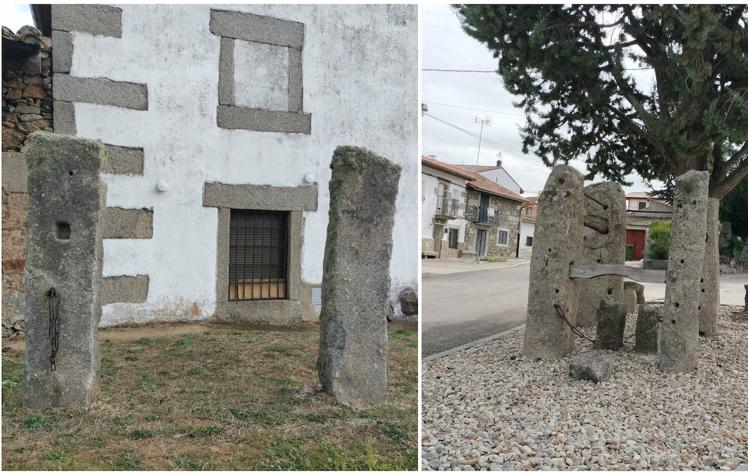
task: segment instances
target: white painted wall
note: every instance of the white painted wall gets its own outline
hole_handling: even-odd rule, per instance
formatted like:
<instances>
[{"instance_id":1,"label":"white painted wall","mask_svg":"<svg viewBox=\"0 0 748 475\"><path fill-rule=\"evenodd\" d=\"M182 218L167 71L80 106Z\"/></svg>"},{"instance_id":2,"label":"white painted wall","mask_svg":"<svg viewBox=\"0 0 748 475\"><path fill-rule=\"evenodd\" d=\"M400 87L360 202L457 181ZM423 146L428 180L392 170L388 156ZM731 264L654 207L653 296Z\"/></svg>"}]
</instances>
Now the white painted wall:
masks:
<instances>
[{"instance_id":1,"label":"white painted wall","mask_svg":"<svg viewBox=\"0 0 748 475\"><path fill-rule=\"evenodd\" d=\"M200 319L214 314L216 295L216 241L217 209L202 207L202 188L205 181L293 186L302 185L304 174L313 173L319 183L319 211L305 213L302 281L320 284L329 200L330 160L336 145L347 144L365 147L403 166L395 220L393 251L390 267L393 297L405 286L417 287L418 243L413 229L417 219L418 156L417 151L417 18L415 6L393 5L119 5L122 9L122 39L75 33L72 75L148 84L149 111L139 111L81 103L75 104L78 135L122 146L142 146L146 152L143 177L107 176L109 206L154 208L154 232L151 240L105 240L104 245L104 275L150 274L150 289L146 304L114 304L103 307L102 325L155 320ZM220 38L209 31L210 8L252 12L305 23L303 58L304 111L312 114L312 135L272 133L219 129L216 123L219 51ZM154 186L160 177L171 185L169 192L159 193Z\"/></svg>"},{"instance_id":2,"label":"white painted wall","mask_svg":"<svg viewBox=\"0 0 748 475\"><path fill-rule=\"evenodd\" d=\"M484 176L492 181L509 190L518 194L522 193L521 192L521 188L510 176L503 168L493 169L480 172L481 175Z\"/></svg>"},{"instance_id":3,"label":"white painted wall","mask_svg":"<svg viewBox=\"0 0 748 475\"><path fill-rule=\"evenodd\" d=\"M433 224L437 206L437 195L433 190L438 189L439 179L429 174L421 173L422 188L421 192L422 210L421 219L422 225L421 238L433 239L434 228ZM464 179L457 183L448 181L447 192L452 196L460 199L460 216L465 216L465 199L461 196L466 190ZM445 228L458 228L458 242L461 243L465 241L465 232L467 221L461 218L449 220ZM444 233L442 240L448 243L448 234ZM449 175L438 173L440 177L448 179Z\"/></svg>"},{"instance_id":4,"label":"white painted wall","mask_svg":"<svg viewBox=\"0 0 748 475\"><path fill-rule=\"evenodd\" d=\"M534 236L534 231L535 223L522 220L520 230L520 244L519 248L520 258L529 258L532 252L532 247L526 246L527 236Z\"/></svg>"}]
</instances>

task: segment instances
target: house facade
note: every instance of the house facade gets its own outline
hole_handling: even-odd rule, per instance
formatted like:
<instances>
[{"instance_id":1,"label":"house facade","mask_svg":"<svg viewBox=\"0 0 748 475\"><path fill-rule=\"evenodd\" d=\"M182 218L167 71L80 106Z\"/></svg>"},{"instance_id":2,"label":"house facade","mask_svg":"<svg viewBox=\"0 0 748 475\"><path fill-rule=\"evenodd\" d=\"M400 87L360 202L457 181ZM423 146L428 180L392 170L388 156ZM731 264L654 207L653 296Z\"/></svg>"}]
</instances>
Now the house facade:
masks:
<instances>
[{"instance_id":1,"label":"house facade","mask_svg":"<svg viewBox=\"0 0 748 475\"><path fill-rule=\"evenodd\" d=\"M648 236L648 229L650 224L655 221L661 221L668 222L672 221L672 207L663 200L657 198L645 192L631 192L626 195L626 260L640 260L644 258L646 254L646 244Z\"/></svg>"},{"instance_id":2,"label":"house facade","mask_svg":"<svg viewBox=\"0 0 748 475\"><path fill-rule=\"evenodd\" d=\"M522 209L521 218L519 252L519 257L525 259L531 259L534 237L535 220L537 216L538 195L533 197L526 197L527 202Z\"/></svg>"},{"instance_id":3,"label":"house facade","mask_svg":"<svg viewBox=\"0 0 748 475\"><path fill-rule=\"evenodd\" d=\"M421 216L422 224L422 230L421 243L423 256L450 258L460 257L466 249L466 233L468 229L468 223L465 215L468 195L467 188L467 182L472 179L471 175L449 164L427 157L422 157L421 161L422 167L421 177L422 183L422 212Z\"/></svg>"},{"instance_id":4,"label":"house facade","mask_svg":"<svg viewBox=\"0 0 748 475\"><path fill-rule=\"evenodd\" d=\"M520 215L525 199L518 194L505 188L467 166L450 164L431 157L422 157L422 193L422 255L426 257L491 256L517 257L520 225ZM439 210L448 208L450 216L441 216ZM436 177L435 170L443 175ZM446 253L443 247L447 242ZM447 175L451 181L447 184ZM443 183L440 189L439 180Z\"/></svg>"},{"instance_id":5,"label":"house facade","mask_svg":"<svg viewBox=\"0 0 748 475\"><path fill-rule=\"evenodd\" d=\"M101 141L108 147L109 160L103 179L108 189L104 227L103 293L102 326L150 322L216 319L282 323L317 318L329 203L330 160L337 145L352 145L366 148L402 166L396 210L390 267L392 304L397 314L401 290L417 287L417 244L412 238L412 223L417 221L417 113L410 105L417 102L417 10L413 5L55 5L51 6L51 33L53 48L53 131Z\"/></svg>"}]
</instances>

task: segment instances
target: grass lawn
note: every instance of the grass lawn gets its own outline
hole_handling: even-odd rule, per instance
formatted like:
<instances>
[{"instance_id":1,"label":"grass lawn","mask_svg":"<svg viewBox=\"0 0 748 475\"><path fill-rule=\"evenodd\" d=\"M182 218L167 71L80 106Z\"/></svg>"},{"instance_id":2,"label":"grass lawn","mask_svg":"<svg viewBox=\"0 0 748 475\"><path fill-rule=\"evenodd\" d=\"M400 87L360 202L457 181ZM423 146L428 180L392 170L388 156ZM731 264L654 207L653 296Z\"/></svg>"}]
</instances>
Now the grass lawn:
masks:
<instances>
[{"instance_id":1,"label":"grass lawn","mask_svg":"<svg viewBox=\"0 0 748 475\"><path fill-rule=\"evenodd\" d=\"M2 469L7 470L316 470L417 470L417 333L406 329L390 330L389 386L386 404L357 410L337 404L333 398L318 391L315 365L318 346L318 327L313 326L297 331L243 329L207 324L203 333L103 341L99 389L88 409L32 411L22 407L25 353L16 349L2 353Z\"/></svg>"}]
</instances>

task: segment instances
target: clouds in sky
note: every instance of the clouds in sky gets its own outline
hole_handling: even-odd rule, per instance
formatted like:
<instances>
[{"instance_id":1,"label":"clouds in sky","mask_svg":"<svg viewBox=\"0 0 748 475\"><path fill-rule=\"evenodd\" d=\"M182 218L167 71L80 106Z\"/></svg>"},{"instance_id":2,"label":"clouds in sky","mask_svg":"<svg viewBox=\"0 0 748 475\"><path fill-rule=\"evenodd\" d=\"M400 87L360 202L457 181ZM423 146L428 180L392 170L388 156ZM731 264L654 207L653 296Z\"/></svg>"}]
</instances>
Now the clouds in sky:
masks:
<instances>
[{"instance_id":1,"label":"clouds in sky","mask_svg":"<svg viewBox=\"0 0 748 475\"><path fill-rule=\"evenodd\" d=\"M512 102L519 99L505 90L499 76L494 73L455 73L422 71L422 101L428 105L429 114L474 133L474 137L427 116L423 116L423 153L447 162L459 164L476 164L480 125L473 122L475 118L491 120L491 126L484 127L480 155L480 165L495 164L499 156L508 172L529 193L541 191L550 171L535 154L523 154L519 129L525 122L523 110L513 107ZM421 42L422 56L422 68L488 70L496 70L498 61L485 46L462 31L457 15L449 5L426 4L422 6ZM638 176L631 176L627 179L635 183L625 191L644 191L648 188ZM583 160L574 160L570 164L585 174L586 170ZM469 110L440 104L446 104L480 110ZM595 181L603 181L599 176Z\"/></svg>"},{"instance_id":2,"label":"clouds in sky","mask_svg":"<svg viewBox=\"0 0 748 475\"><path fill-rule=\"evenodd\" d=\"M23 26L30 25L34 25L29 4L2 3L0 6L0 15L3 18L2 25L8 27L15 32Z\"/></svg>"}]
</instances>

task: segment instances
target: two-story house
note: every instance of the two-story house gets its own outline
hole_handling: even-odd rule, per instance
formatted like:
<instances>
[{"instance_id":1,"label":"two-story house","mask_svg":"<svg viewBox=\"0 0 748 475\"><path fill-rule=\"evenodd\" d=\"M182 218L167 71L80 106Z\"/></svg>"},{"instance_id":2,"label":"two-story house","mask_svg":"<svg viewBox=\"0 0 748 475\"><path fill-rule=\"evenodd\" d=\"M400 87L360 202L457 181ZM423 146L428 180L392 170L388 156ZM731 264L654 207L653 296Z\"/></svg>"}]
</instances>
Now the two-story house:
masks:
<instances>
[{"instance_id":1,"label":"two-story house","mask_svg":"<svg viewBox=\"0 0 748 475\"><path fill-rule=\"evenodd\" d=\"M423 222L422 255L429 257L454 257L462 255L517 257L521 209L526 200L517 192L511 191L472 167L446 163L431 157L422 157L422 218Z\"/></svg>"}]
</instances>

